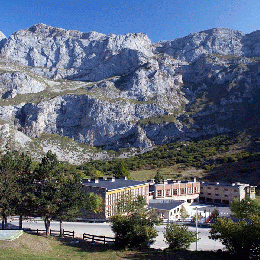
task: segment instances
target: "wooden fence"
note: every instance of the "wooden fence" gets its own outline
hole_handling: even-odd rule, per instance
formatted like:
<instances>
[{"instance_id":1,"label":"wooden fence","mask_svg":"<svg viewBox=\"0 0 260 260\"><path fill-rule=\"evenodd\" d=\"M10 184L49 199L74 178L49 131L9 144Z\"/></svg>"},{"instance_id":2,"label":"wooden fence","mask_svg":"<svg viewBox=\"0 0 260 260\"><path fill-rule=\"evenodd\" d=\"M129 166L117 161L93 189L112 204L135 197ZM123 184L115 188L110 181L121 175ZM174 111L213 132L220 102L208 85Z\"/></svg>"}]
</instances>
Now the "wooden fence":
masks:
<instances>
[{"instance_id":1,"label":"wooden fence","mask_svg":"<svg viewBox=\"0 0 260 260\"><path fill-rule=\"evenodd\" d=\"M89 234L84 233L83 236L83 241L95 243L95 242L99 243L108 244L114 244L115 242L115 238L113 237L100 236ZM26 232L30 233L34 233L38 235L46 235L46 230L36 229L27 229ZM64 237L75 238L75 232L73 231L67 231L63 229L62 236ZM57 230L50 229L50 235L55 236L59 236L61 231Z\"/></svg>"},{"instance_id":2,"label":"wooden fence","mask_svg":"<svg viewBox=\"0 0 260 260\"><path fill-rule=\"evenodd\" d=\"M45 230L35 229L26 229L25 231L29 233L36 233L38 235L46 235L46 230L44 229ZM69 237L74 238L75 236L75 232L73 231L67 231L63 229L62 234L62 236L67 237ZM60 234L60 230L56 230L50 229L50 235L55 236L59 236Z\"/></svg>"},{"instance_id":3,"label":"wooden fence","mask_svg":"<svg viewBox=\"0 0 260 260\"><path fill-rule=\"evenodd\" d=\"M75 236L75 232L73 231L65 231L63 228L63 236L65 237L69 237L74 238Z\"/></svg>"},{"instance_id":4,"label":"wooden fence","mask_svg":"<svg viewBox=\"0 0 260 260\"><path fill-rule=\"evenodd\" d=\"M101 236L93 235L84 233L83 236L83 241L90 241L94 243L95 242L106 244L114 244L115 242L115 238L111 237Z\"/></svg>"}]
</instances>

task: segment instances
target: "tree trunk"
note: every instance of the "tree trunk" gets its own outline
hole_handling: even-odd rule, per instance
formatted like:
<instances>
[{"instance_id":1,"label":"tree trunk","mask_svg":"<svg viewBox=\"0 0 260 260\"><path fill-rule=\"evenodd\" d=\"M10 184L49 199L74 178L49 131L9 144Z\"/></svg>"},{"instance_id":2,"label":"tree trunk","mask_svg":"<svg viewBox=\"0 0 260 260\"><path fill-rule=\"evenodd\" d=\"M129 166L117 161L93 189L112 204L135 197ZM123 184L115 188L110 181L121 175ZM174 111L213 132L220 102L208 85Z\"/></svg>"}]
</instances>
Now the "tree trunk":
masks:
<instances>
[{"instance_id":1,"label":"tree trunk","mask_svg":"<svg viewBox=\"0 0 260 260\"><path fill-rule=\"evenodd\" d=\"M5 214L2 214L2 230L6 229L7 227L7 218Z\"/></svg>"},{"instance_id":2,"label":"tree trunk","mask_svg":"<svg viewBox=\"0 0 260 260\"><path fill-rule=\"evenodd\" d=\"M5 215L5 229L7 229L7 217Z\"/></svg>"},{"instance_id":3,"label":"tree trunk","mask_svg":"<svg viewBox=\"0 0 260 260\"><path fill-rule=\"evenodd\" d=\"M21 214L19 217L19 229L21 230L22 229L22 225L23 217Z\"/></svg>"},{"instance_id":4,"label":"tree trunk","mask_svg":"<svg viewBox=\"0 0 260 260\"><path fill-rule=\"evenodd\" d=\"M45 217L44 220L46 232L46 236L50 235L50 221L49 217Z\"/></svg>"},{"instance_id":5,"label":"tree trunk","mask_svg":"<svg viewBox=\"0 0 260 260\"><path fill-rule=\"evenodd\" d=\"M63 222L60 218L60 235L62 238L63 234Z\"/></svg>"}]
</instances>

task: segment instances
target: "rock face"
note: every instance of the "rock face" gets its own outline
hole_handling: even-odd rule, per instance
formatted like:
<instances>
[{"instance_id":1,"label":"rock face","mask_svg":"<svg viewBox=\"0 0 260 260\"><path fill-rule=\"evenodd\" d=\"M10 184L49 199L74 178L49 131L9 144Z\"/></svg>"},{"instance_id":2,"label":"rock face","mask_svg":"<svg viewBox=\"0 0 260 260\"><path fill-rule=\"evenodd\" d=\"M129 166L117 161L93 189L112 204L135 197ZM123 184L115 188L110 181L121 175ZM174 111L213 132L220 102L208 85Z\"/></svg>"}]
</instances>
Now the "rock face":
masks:
<instances>
[{"instance_id":1,"label":"rock face","mask_svg":"<svg viewBox=\"0 0 260 260\"><path fill-rule=\"evenodd\" d=\"M216 28L196 33L193 33L183 38L180 38L173 41L168 41L155 44L156 50L162 53L166 53L174 57L174 58L191 62L197 59L202 55L214 54L219 55L249 56L260 56L260 48L259 44L260 35L260 31L256 31L252 33L246 35L240 31L223 28Z\"/></svg>"},{"instance_id":2,"label":"rock face","mask_svg":"<svg viewBox=\"0 0 260 260\"><path fill-rule=\"evenodd\" d=\"M95 81L117 75L122 75L134 70L139 66L145 63L147 57L152 56L151 43L147 36L143 34L130 34L119 36L113 34L108 36L97 32L83 33L78 31L66 30L59 28L55 28L42 24L38 24L26 30L19 31L11 35L2 49L1 54L4 59L15 61L27 66L53 68L53 76L57 76L59 73L57 69L71 69L73 71L63 72L65 77L69 76L72 78L80 78L90 81Z\"/></svg>"},{"instance_id":3,"label":"rock face","mask_svg":"<svg viewBox=\"0 0 260 260\"><path fill-rule=\"evenodd\" d=\"M7 39L0 34L0 62L0 127L0 133L12 128L12 135L1 134L0 138L9 137L3 143L7 144L13 135L17 144L21 138L20 146L29 150L45 152L49 148L57 153L60 159L70 158L71 162L79 163L91 159L106 159L116 154L109 155L106 150L96 152L94 147L101 147L105 149L143 149L177 140L182 140L242 130L246 127L254 127L259 125L260 69L260 31L248 34L228 29L218 28L192 34L173 41L152 44L145 34L106 35L95 32L85 33L38 24L27 29L16 32ZM70 145L62 146L65 136Z\"/></svg>"},{"instance_id":4,"label":"rock face","mask_svg":"<svg viewBox=\"0 0 260 260\"><path fill-rule=\"evenodd\" d=\"M5 35L0 31L0 51L2 47L3 47L7 40Z\"/></svg>"},{"instance_id":5,"label":"rock face","mask_svg":"<svg viewBox=\"0 0 260 260\"><path fill-rule=\"evenodd\" d=\"M0 96L1 94L3 99L9 98L13 98L18 94L37 93L43 91L46 87L46 85L42 82L40 82L33 78L23 73L18 72L15 72L11 73L6 73L0 74Z\"/></svg>"}]
</instances>

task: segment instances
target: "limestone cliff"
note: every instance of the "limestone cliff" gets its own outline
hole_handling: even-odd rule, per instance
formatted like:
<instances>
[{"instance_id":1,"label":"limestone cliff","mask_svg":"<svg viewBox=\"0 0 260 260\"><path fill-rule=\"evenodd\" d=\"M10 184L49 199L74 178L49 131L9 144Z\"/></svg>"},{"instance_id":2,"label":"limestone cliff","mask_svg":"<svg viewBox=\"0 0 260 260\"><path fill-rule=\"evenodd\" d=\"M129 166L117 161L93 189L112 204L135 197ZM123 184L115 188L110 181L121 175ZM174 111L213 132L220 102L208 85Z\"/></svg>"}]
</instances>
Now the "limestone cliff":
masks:
<instances>
[{"instance_id":1,"label":"limestone cliff","mask_svg":"<svg viewBox=\"0 0 260 260\"><path fill-rule=\"evenodd\" d=\"M57 153L60 159L69 159L77 163L91 159L105 159L121 155L114 152L108 152L108 148L119 151L122 147L128 150L130 155L144 149L172 141L190 139L210 135L231 132L259 125L260 63L260 35L259 31L248 34L229 29L217 28L197 33L172 41L152 44L147 36L141 33L121 35L106 35L95 32L85 33L38 24L27 29L16 32L7 39L0 33L0 130L3 150L15 140L16 148L34 151L34 155L51 149ZM102 148L106 150L98 150L94 147Z\"/></svg>"}]
</instances>

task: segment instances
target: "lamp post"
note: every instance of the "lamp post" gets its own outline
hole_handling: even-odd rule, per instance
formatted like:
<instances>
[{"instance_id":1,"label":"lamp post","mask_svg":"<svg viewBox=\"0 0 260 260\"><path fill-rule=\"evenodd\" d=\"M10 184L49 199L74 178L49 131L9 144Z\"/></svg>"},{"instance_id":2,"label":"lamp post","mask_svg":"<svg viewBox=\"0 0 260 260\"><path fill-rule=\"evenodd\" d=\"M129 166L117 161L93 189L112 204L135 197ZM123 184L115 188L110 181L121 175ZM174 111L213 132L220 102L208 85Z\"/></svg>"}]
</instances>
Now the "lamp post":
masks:
<instances>
[{"instance_id":1,"label":"lamp post","mask_svg":"<svg viewBox=\"0 0 260 260\"><path fill-rule=\"evenodd\" d=\"M198 249L198 209L196 206L196 252Z\"/></svg>"}]
</instances>

